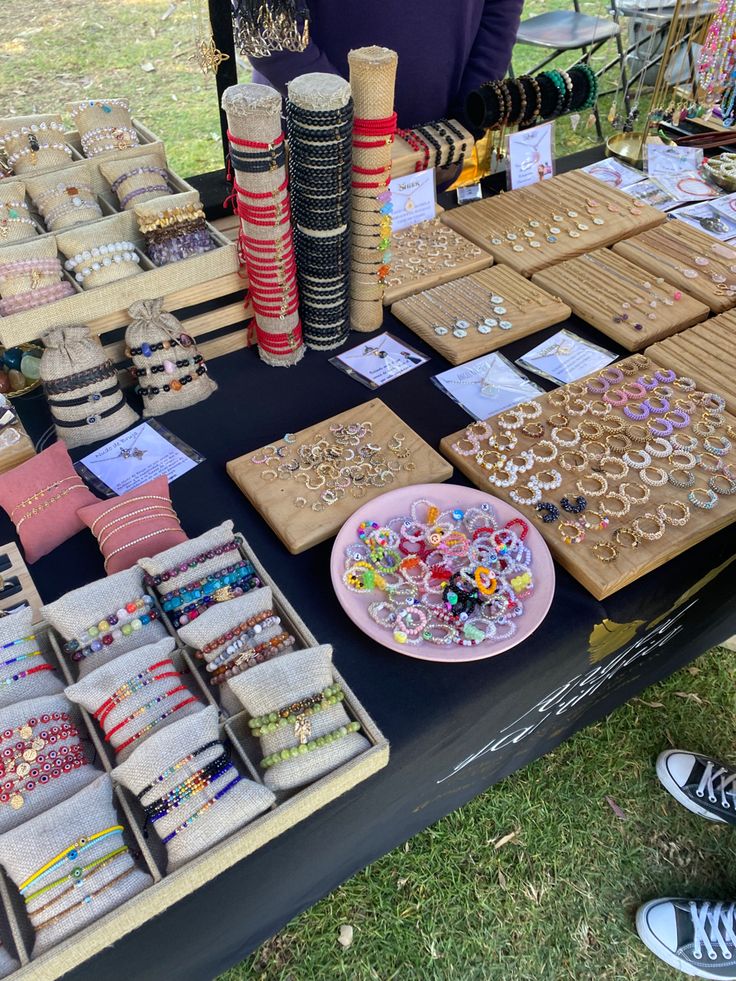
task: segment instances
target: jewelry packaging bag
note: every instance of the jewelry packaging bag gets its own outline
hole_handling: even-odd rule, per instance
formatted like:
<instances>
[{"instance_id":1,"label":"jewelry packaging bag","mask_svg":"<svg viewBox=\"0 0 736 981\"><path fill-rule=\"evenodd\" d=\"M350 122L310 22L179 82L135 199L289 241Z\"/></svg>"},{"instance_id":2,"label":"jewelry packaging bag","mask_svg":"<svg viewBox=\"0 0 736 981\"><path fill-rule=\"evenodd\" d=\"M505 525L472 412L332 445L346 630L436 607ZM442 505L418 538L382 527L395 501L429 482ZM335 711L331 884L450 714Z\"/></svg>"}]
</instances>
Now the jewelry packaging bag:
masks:
<instances>
[{"instance_id":1,"label":"jewelry packaging bag","mask_svg":"<svg viewBox=\"0 0 736 981\"><path fill-rule=\"evenodd\" d=\"M113 799L112 781L104 774L72 797L15 829L0 836L0 862L16 887L22 891L31 923L37 932L32 956L36 957L65 938L76 933L137 894L152 883L151 876L138 867L125 844L126 832L121 827ZM72 875L76 867L84 869L81 875ZM70 860L73 848L76 853L73 866ZM81 891L75 884L84 881Z\"/></svg>"},{"instance_id":2,"label":"jewelry packaging bag","mask_svg":"<svg viewBox=\"0 0 736 981\"><path fill-rule=\"evenodd\" d=\"M140 257L134 242L124 239L119 226L120 218L113 217L61 233L57 237L57 246L67 259L65 267L84 291L112 283L142 272L140 265Z\"/></svg>"},{"instance_id":3,"label":"jewelry packaging bag","mask_svg":"<svg viewBox=\"0 0 736 981\"><path fill-rule=\"evenodd\" d=\"M32 116L13 116L0 119L0 151L4 151L13 173L20 175L64 167L72 159L72 150L65 141L66 134L60 114L47 114Z\"/></svg>"},{"instance_id":4,"label":"jewelry packaging bag","mask_svg":"<svg viewBox=\"0 0 736 981\"><path fill-rule=\"evenodd\" d=\"M138 421L138 415L127 403L120 387L115 367L106 355L98 338L92 336L86 326L77 325L51 329L43 336L44 350L41 360L41 377L58 436L71 448L112 438Z\"/></svg>"},{"instance_id":5,"label":"jewelry packaging bag","mask_svg":"<svg viewBox=\"0 0 736 981\"><path fill-rule=\"evenodd\" d=\"M137 796L143 808L158 802L170 802L169 811L158 817L157 809L150 823L166 846L169 873L229 836L268 809L275 801L274 793L245 776L233 783L239 775L233 766L218 774L200 790L195 789L197 776L202 768L227 759L224 748L218 737L217 708L210 706L174 722L150 737L113 771L113 779ZM218 795L222 795L208 808L207 803ZM172 832L178 832L168 841L164 841ZM193 783L195 790L188 789Z\"/></svg>"},{"instance_id":6,"label":"jewelry packaging bag","mask_svg":"<svg viewBox=\"0 0 736 981\"><path fill-rule=\"evenodd\" d=\"M185 716L201 710L203 704L184 682L188 680L180 669L182 661L171 657L175 644L173 638L168 637L158 642L129 652L90 671L74 685L66 688L66 695L73 702L80 704L90 712L104 733L104 739L114 750L116 762L122 762L151 735Z\"/></svg>"},{"instance_id":7,"label":"jewelry packaging bag","mask_svg":"<svg viewBox=\"0 0 736 981\"><path fill-rule=\"evenodd\" d=\"M93 766L95 751L78 711L61 693L27 700L5 708L0 713L0 773L2 777L0 792L0 831L1 835L74 795L98 776L100 771Z\"/></svg>"},{"instance_id":8,"label":"jewelry packaging bag","mask_svg":"<svg viewBox=\"0 0 736 981\"><path fill-rule=\"evenodd\" d=\"M168 180L168 171L163 153L152 153L123 159L115 157L98 163L100 172L117 196L121 210L131 210L137 205L172 193Z\"/></svg>"},{"instance_id":9,"label":"jewelry packaging bag","mask_svg":"<svg viewBox=\"0 0 736 981\"><path fill-rule=\"evenodd\" d=\"M134 204L134 210L140 230L146 241L146 253L156 266L161 266L213 250L215 244L207 227L203 208L197 190L174 194L166 193L163 198L156 197L149 201Z\"/></svg>"},{"instance_id":10,"label":"jewelry packaging bag","mask_svg":"<svg viewBox=\"0 0 736 981\"><path fill-rule=\"evenodd\" d=\"M166 639L173 649L174 643L168 636L165 626L158 618L151 618L148 623L136 625L135 621L154 612L151 607L143 602L144 593L143 574L140 568L134 567L69 592L59 599L42 607L41 614L63 637L62 649L70 665L78 664L80 678L101 665L133 650ZM111 617L117 621L112 624Z\"/></svg>"},{"instance_id":11,"label":"jewelry packaging bag","mask_svg":"<svg viewBox=\"0 0 736 981\"><path fill-rule=\"evenodd\" d=\"M88 158L111 152L117 152L139 145L139 138L131 119L127 99L112 99L110 100L89 100L69 105L68 109L80 134L83 154Z\"/></svg>"},{"instance_id":12,"label":"jewelry packaging bag","mask_svg":"<svg viewBox=\"0 0 736 981\"><path fill-rule=\"evenodd\" d=\"M93 185L90 165L85 160L62 170L27 178L26 188L36 210L42 217L48 230L54 232L101 218L102 214Z\"/></svg>"},{"instance_id":13,"label":"jewelry packaging bag","mask_svg":"<svg viewBox=\"0 0 736 981\"><path fill-rule=\"evenodd\" d=\"M278 712L292 704L320 693L333 683L331 645L322 646L293 652L256 666L230 680L228 684L252 718ZM298 754L277 762L265 769L264 783L274 791L290 790L313 782L369 748L367 739L356 731L348 731L328 743L316 746L310 751L300 749ZM286 725L260 738L264 758L314 741L349 726L350 720L342 704L338 702L307 717L310 733L299 736L295 733L296 725Z\"/></svg>"},{"instance_id":14,"label":"jewelry packaging bag","mask_svg":"<svg viewBox=\"0 0 736 981\"><path fill-rule=\"evenodd\" d=\"M221 524L197 537L160 553L150 558L139 559L139 567L151 578L166 576L165 580L155 585L160 595L180 589L196 579L202 579L229 565L239 557L237 549L226 550L223 548L234 541L233 526L232 520L226 520ZM196 562L194 559L211 551L215 553L212 557ZM178 574L169 574L178 568Z\"/></svg>"},{"instance_id":15,"label":"jewelry packaging bag","mask_svg":"<svg viewBox=\"0 0 736 981\"><path fill-rule=\"evenodd\" d=\"M0 181L0 244L4 245L10 243L33 239L41 230L31 216L26 194L26 184L21 181Z\"/></svg>"},{"instance_id":16,"label":"jewelry packaging bag","mask_svg":"<svg viewBox=\"0 0 736 981\"><path fill-rule=\"evenodd\" d=\"M207 366L191 337L183 331L181 323L174 315L163 311L163 299L140 300L129 307L131 322L126 331L126 347L139 353L131 354L144 404L143 416L147 418L196 404L217 390L217 386L207 373Z\"/></svg>"},{"instance_id":17,"label":"jewelry packaging bag","mask_svg":"<svg viewBox=\"0 0 736 981\"><path fill-rule=\"evenodd\" d=\"M55 667L45 658L48 642L44 634L35 634L33 628L34 612L31 607L23 607L0 618L0 710L23 700L61 693L64 687Z\"/></svg>"}]
</instances>

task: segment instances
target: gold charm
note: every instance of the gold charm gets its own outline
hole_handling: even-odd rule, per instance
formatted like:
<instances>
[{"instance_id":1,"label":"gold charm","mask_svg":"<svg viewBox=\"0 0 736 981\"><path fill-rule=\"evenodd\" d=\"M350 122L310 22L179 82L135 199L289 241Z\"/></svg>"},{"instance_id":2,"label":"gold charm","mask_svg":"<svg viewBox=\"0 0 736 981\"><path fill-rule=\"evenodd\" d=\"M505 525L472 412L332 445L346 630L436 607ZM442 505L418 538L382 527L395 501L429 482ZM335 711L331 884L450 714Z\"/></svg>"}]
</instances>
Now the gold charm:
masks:
<instances>
[{"instance_id":1,"label":"gold charm","mask_svg":"<svg viewBox=\"0 0 736 981\"><path fill-rule=\"evenodd\" d=\"M302 745L306 744L310 739L312 731L312 727L311 722L308 716L301 714L296 717L294 725L294 735L299 740L299 744Z\"/></svg>"},{"instance_id":2,"label":"gold charm","mask_svg":"<svg viewBox=\"0 0 736 981\"><path fill-rule=\"evenodd\" d=\"M25 740L31 738L33 734L33 729L27 725L23 725L18 731L21 738Z\"/></svg>"},{"instance_id":3,"label":"gold charm","mask_svg":"<svg viewBox=\"0 0 736 981\"><path fill-rule=\"evenodd\" d=\"M30 772L31 768L30 763L26 762L22 762L17 765L16 771L17 777L23 778L27 776Z\"/></svg>"},{"instance_id":4,"label":"gold charm","mask_svg":"<svg viewBox=\"0 0 736 981\"><path fill-rule=\"evenodd\" d=\"M37 752L32 749L26 749L23 753L23 759L28 762L34 762L37 757Z\"/></svg>"},{"instance_id":5,"label":"gold charm","mask_svg":"<svg viewBox=\"0 0 736 981\"><path fill-rule=\"evenodd\" d=\"M206 75L210 73L217 74L219 67L224 61L229 60L230 56L220 51L215 45L214 38L210 36L208 39L200 38L196 44L196 56L197 63L201 71Z\"/></svg>"},{"instance_id":6,"label":"gold charm","mask_svg":"<svg viewBox=\"0 0 736 981\"><path fill-rule=\"evenodd\" d=\"M31 744L31 748L37 751L43 749L46 744L45 740L39 737L36 737Z\"/></svg>"},{"instance_id":7,"label":"gold charm","mask_svg":"<svg viewBox=\"0 0 736 981\"><path fill-rule=\"evenodd\" d=\"M13 794L10 799L11 806L14 810L18 810L24 805L24 801L23 797L19 794Z\"/></svg>"}]
</instances>

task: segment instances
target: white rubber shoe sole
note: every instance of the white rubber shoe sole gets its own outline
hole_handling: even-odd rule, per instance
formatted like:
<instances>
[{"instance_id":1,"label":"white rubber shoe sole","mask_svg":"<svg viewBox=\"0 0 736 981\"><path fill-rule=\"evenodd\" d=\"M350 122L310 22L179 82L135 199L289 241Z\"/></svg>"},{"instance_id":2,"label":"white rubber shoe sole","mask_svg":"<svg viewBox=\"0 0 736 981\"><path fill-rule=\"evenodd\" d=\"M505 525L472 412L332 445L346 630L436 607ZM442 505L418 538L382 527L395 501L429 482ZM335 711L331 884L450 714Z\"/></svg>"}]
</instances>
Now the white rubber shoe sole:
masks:
<instances>
[{"instance_id":1,"label":"white rubber shoe sole","mask_svg":"<svg viewBox=\"0 0 736 981\"><path fill-rule=\"evenodd\" d=\"M667 768L667 758L670 751L664 751L658 757L656 765L657 776L664 787L681 805L691 812L712 822L717 823L728 824L729 822L696 803L689 795L685 794L671 776Z\"/></svg>"}]
</instances>

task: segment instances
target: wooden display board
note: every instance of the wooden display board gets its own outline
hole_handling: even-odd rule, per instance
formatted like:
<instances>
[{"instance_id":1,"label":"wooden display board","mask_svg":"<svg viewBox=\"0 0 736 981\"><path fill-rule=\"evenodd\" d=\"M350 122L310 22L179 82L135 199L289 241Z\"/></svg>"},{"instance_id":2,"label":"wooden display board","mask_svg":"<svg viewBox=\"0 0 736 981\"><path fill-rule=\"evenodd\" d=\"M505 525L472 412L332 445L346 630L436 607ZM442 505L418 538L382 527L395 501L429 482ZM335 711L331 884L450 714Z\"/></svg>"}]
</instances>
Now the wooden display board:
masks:
<instances>
[{"instance_id":1,"label":"wooden display board","mask_svg":"<svg viewBox=\"0 0 736 981\"><path fill-rule=\"evenodd\" d=\"M392 313L415 333L454 365L459 365L540 330L568 319L572 310L558 298L541 289L507 266L497 265L428 291L431 296L443 301L443 306L456 312L456 319L466 319L470 324L465 337L458 338L452 332L453 321L442 320L442 311L421 300L422 294L411 296L392 305ZM480 285L484 291L503 297L504 314L493 313L493 303L488 302L487 315L493 319L510 321L514 326L506 330L493 326L489 333L478 333L477 318L472 318L462 303L463 284L469 280ZM436 325L448 326L448 333L439 336L434 329Z\"/></svg>"},{"instance_id":2,"label":"wooden display board","mask_svg":"<svg viewBox=\"0 0 736 981\"><path fill-rule=\"evenodd\" d=\"M619 548L615 561L603 562L597 558L590 547L600 542L611 542L617 528L627 526L634 520L665 502L680 501L686 504L688 491L669 484L650 488L650 500L644 504L632 503L630 512L621 519L611 517L609 528L603 531L588 530L582 544L565 544L558 529L559 521L577 516L566 514L560 507L560 518L549 524L543 523L534 508L516 503L510 496L511 488L497 488L487 480L488 472L476 462L475 456L464 456L452 447L466 433L464 429L442 439L440 447L443 454L479 488L512 504L540 530L557 561L597 599L601 600L637 580L736 520L736 495L722 496L713 510L704 510L690 505L690 521L683 527L667 527L664 536L656 541L643 540L637 548ZM559 468L563 482L558 489L543 491L542 500L558 504L565 494L572 502L581 492L575 486L581 474ZM546 439L551 427L546 421L551 414L565 411L549 402L549 392L535 400L542 404L543 414L538 421L544 423ZM518 440L514 453L533 448L540 441L515 430ZM611 487L615 488L624 481L639 483L636 471L632 470L622 480L610 480ZM732 447L724 460L732 465L736 464L736 448ZM534 473L556 465L557 460L547 465L535 462ZM588 495L588 510L596 510L597 498ZM697 486L705 485L704 475L698 470ZM736 425L736 418L727 415L727 424ZM699 383L697 373L687 373ZM595 416L585 414L584 419L595 420ZM629 365L627 358L616 366ZM679 430L691 435L691 428ZM589 401L595 397L587 394L584 400ZM637 378L642 372L637 371L631 378ZM670 367L660 363L658 367Z\"/></svg>"},{"instance_id":3,"label":"wooden display board","mask_svg":"<svg viewBox=\"0 0 736 981\"><path fill-rule=\"evenodd\" d=\"M695 373L702 384L726 397L728 411L736 415L736 310L717 316L689 330L652 345L644 352L658 364L667 364L683 375L690 376Z\"/></svg>"},{"instance_id":4,"label":"wooden display board","mask_svg":"<svg viewBox=\"0 0 736 981\"><path fill-rule=\"evenodd\" d=\"M29 605L37 616L43 603L39 595L34 582L16 544L11 542L0 546L0 575L3 587L0 591L0 611L12 610L22 605Z\"/></svg>"},{"instance_id":5,"label":"wooden display board","mask_svg":"<svg viewBox=\"0 0 736 981\"><path fill-rule=\"evenodd\" d=\"M569 304L575 314L630 351L638 351L655 341L684 329L707 318L710 312L707 306L667 282L657 283L650 273L609 249L599 249L587 255L566 261L535 274L532 281ZM672 301L670 306L663 302L664 298ZM650 302L656 302L656 308L650 307ZM648 290L641 283L649 283ZM657 319L649 319L652 313Z\"/></svg>"},{"instance_id":6,"label":"wooden display board","mask_svg":"<svg viewBox=\"0 0 736 981\"><path fill-rule=\"evenodd\" d=\"M736 306L736 289L731 297L722 291L722 286L727 283L736 285L736 274L730 270L732 266L736 267L736 249L681 221L672 220L661 228L651 229L628 240L614 245L615 251L656 275L665 276L669 281L707 305L714 313L721 313ZM723 283L719 284L712 281L712 274L723 278ZM701 266L699 260L705 260Z\"/></svg>"},{"instance_id":7,"label":"wooden display board","mask_svg":"<svg viewBox=\"0 0 736 981\"><path fill-rule=\"evenodd\" d=\"M16 431L19 435L19 440L11 445L0 450L0 473L4 473L14 468L35 455L35 448L31 439L28 435L19 417L16 417L16 421L8 428Z\"/></svg>"},{"instance_id":8,"label":"wooden display board","mask_svg":"<svg viewBox=\"0 0 736 981\"><path fill-rule=\"evenodd\" d=\"M315 444L322 436L329 438L331 425L348 425L370 422L373 426L369 442L384 448L395 434L404 434L403 448L415 466L411 471L401 470L395 474L395 479L382 487L366 486L366 493L360 498L353 496L348 488L345 496L332 505L315 512L311 505L320 501L319 489L312 492L294 478L263 480L262 473L269 467L251 461L261 456L266 448L259 448L227 463L227 472L248 499L291 553L297 554L333 536L359 506L387 491L415 483L442 482L452 477L452 467L379 399L373 400L298 432L292 442L276 441L271 445L283 448L283 461L291 459L301 444ZM308 503L300 509L294 500L301 495Z\"/></svg>"},{"instance_id":9,"label":"wooden display board","mask_svg":"<svg viewBox=\"0 0 736 981\"><path fill-rule=\"evenodd\" d=\"M497 262L509 265L527 277L546 267L600 247L606 246L664 222L666 217L654 208L636 201L630 196L601 182L582 171L571 171L548 180L445 212L441 217L448 225L491 252ZM523 231L534 231L539 247L531 247ZM560 228L559 234L552 234L549 228ZM554 216L562 217L564 221L555 223ZM517 235L514 240L506 239L507 234ZM602 219L603 224L594 224L594 218ZM588 227L583 231L577 227L582 223ZM493 239L501 240L501 244L494 244ZM576 213L574 217L568 215L569 210ZM549 243L548 237L557 239Z\"/></svg>"},{"instance_id":10,"label":"wooden display board","mask_svg":"<svg viewBox=\"0 0 736 981\"><path fill-rule=\"evenodd\" d=\"M478 245L469 241L442 222L438 217L393 233L391 244L391 270L385 281L384 305L389 305L405 297L488 267L494 262L493 257ZM417 247L418 237L422 244L421 252Z\"/></svg>"}]
</instances>

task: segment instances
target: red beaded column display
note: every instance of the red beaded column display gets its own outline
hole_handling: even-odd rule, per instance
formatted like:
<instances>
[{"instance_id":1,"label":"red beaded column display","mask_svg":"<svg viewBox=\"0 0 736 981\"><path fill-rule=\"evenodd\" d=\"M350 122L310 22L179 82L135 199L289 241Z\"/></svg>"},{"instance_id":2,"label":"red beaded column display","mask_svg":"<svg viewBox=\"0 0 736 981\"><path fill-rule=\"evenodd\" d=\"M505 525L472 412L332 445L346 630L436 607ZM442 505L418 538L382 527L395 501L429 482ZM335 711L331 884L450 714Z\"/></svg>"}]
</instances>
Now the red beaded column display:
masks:
<instances>
[{"instance_id":1,"label":"red beaded column display","mask_svg":"<svg viewBox=\"0 0 736 981\"><path fill-rule=\"evenodd\" d=\"M391 206L389 184L391 176L391 148L396 128L396 116L393 110L395 80L398 58L395 52L386 48L374 46L352 50L348 55L354 111L351 221L352 231L351 276L351 324L355 330L369 332L382 327L384 282L390 268L391 222Z\"/></svg>"},{"instance_id":2,"label":"red beaded column display","mask_svg":"<svg viewBox=\"0 0 736 981\"><path fill-rule=\"evenodd\" d=\"M222 104L227 115L235 208L240 220L239 248L248 276L260 356L268 365L289 366L297 363L304 354L287 177L286 173L284 136L281 127L281 96L268 86L253 83L228 87L223 95Z\"/></svg>"},{"instance_id":3,"label":"red beaded column display","mask_svg":"<svg viewBox=\"0 0 736 981\"><path fill-rule=\"evenodd\" d=\"M351 173L353 110L349 84L338 76L324 73L309 73L289 82L286 112L289 152L289 171L301 317L307 347L324 350L334 349L344 343L350 330L350 243Z\"/></svg>"}]
</instances>

